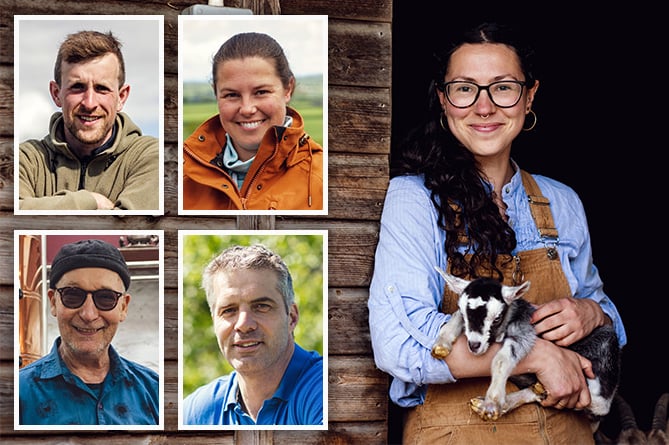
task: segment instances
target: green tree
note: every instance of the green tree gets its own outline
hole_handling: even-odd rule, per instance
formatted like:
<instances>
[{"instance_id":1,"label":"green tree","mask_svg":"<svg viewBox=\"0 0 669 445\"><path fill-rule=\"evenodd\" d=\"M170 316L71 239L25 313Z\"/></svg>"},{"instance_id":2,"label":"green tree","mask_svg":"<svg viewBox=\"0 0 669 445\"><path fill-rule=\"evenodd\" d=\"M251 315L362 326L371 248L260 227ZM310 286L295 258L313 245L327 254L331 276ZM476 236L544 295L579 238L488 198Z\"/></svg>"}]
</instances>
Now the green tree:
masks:
<instances>
[{"instance_id":1,"label":"green tree","mask_svg":"<svg viewBox=\"0 0 669 445\"><path fill-rule=\"evenodd\" d=\"M234 234L226 235L187 234L183 236L182 257L183 292L182 296L183 398L197 388L222 375L228 374L233 370L220 352L214 332L212 320L204 291L201 286L202 273L207 264L217 255L225 249L234 245L245 245L262 244L281 256L288 267L293 278L296 298L300 316L295 332L297 343L307 350L315 350L323 355L323 313L324 295L323 268L324 236L320 234Z\"/></svg>"}]
</instances>

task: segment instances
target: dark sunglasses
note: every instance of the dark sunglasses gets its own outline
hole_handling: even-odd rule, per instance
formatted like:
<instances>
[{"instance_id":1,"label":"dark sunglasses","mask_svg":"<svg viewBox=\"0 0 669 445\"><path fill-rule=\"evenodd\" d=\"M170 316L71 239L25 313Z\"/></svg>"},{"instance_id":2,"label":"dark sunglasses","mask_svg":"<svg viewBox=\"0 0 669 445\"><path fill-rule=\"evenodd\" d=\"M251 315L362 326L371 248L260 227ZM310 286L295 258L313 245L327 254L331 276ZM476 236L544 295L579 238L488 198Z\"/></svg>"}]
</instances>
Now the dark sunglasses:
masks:
<instances>
[{"instance_id":1,"label":"dark sunglasses","mask_svg":"<svg viewBox=\"0 0 669 445\"><path fill-rule=\"evenodd\" d=\"M123 293L108 289L103 289L92 291L85 290L75 287L63 287L56 289L60 295L62 304L67 308L72 309L77 309L83 305L89 293L91 294L96 308L102 311L108 311L114 309Z\"/></svg>"}]
</instances>

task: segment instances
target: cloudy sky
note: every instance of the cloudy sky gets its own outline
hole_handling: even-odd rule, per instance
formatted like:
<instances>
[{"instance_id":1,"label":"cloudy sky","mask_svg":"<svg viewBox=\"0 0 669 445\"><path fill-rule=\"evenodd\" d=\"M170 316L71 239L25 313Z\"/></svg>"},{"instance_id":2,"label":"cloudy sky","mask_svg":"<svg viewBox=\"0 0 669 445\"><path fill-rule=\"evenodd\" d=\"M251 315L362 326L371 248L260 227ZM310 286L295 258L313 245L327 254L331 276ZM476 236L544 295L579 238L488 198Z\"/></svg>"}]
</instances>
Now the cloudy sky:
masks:
<instances>
[{"instance_id":1,"label":"cloudy sky","mask_svg":"<svg viewBox=\"0 0 669 445\"><path fill-rule=\"evenodd\" d=\"M211 82L212 59L221 45L232 36L240 32L261 32L271 35L283 48L292 70L296 76L325 73L327 68L327 16L315 16L265 15L261 16L239 15L221 15L215 16L187 15L179 16L179 51L181 80Z\"/></svg>"},{"instance_id":2,"label":"cloudy sky","mask_svg":"<svg viewBox=\"0 0 669 445\"><path fill-rule=\"evenodd\" d=\"M53 78L54 65L59 46L68 34L82 30L111 31L121 42L126 68L126 83L130 85L130 94L123 111L127 112L144 133L158 137L162 97L162 51L163 16L76 16L16 16L15 23L15 123L19 142L32 137L40 139L48 133L48 125L51 114L59 110L53 102L49 93L49 83Z\"/></svg>"}]
</instances>

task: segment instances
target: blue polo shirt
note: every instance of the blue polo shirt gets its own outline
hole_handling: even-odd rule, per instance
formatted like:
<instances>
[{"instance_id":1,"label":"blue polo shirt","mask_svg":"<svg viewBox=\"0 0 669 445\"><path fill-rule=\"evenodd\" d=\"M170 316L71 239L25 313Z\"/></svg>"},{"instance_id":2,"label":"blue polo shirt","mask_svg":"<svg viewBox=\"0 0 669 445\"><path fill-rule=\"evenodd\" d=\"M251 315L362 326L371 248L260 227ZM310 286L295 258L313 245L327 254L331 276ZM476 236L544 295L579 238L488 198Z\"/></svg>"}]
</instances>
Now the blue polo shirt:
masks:
<instances>
[{"instance_id":1,"label":"blue polo shirt","mask_svg":"<svg viewBox=\"0 0 669 445\"><path fill-rule=\"evenodd\" d=\"M19 423L23 425L156 425L159 421L159 376L154 370L120 357L111 345L109 346L110 368L104 381L98 385L88 385L70 371L62 360L58 352L61 340L59 336L48 355L19 370Z\"/></svg>"},{"instance_id":2,"label":"blue polo shirt","mask_svg":"<svg viewBox=\"0 0 669 445\"><path fill-rule=\"evenodd\" d=\"M256 423L244 410L238 400L238 376L235 370L229 375L223 376L197 389L184 400L183 409L184 424L191 425L323 425L323 358L315 351L307 351L296 344L294 354L274 395L265 401L258 414Z\"/></svg>"}]
</instances>

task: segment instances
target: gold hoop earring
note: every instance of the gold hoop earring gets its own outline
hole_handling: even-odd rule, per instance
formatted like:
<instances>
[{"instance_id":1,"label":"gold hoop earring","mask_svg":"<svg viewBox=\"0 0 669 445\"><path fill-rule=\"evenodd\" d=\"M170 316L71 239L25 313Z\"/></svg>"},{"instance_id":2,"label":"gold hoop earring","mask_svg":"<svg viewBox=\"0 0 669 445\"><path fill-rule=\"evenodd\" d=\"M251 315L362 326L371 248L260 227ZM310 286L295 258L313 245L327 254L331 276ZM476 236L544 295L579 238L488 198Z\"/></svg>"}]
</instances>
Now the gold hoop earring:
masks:
<instances>
[{"instance_id":1,"label":"gold hoop earring","mask_svg":"<svg viewBox=\"0 0 669 445\"><path fill-rule=\"evenodd\" d=\"M530 114L533 115L534 119L534 120L531 126L527 128L523 127L523 131L530 131L536 126L537 122L537 117L536 113L532 110L530 108L528 115Z\"/></svg>"},{"instance_id":2,"label":"gold hoop earring","mask_svg":"<svg viewBox=\"0 0 669 445\"><path fill-rule=\"evenodd\" d=\"M447 125L445 125L443 121L444 115L442 112L440 115L439 122L442 129L447 132L449 131L447 127Z\"/></svg>"}]
</instances>

